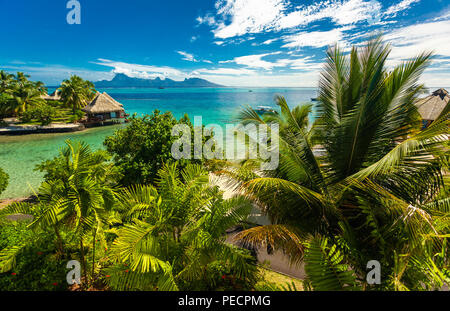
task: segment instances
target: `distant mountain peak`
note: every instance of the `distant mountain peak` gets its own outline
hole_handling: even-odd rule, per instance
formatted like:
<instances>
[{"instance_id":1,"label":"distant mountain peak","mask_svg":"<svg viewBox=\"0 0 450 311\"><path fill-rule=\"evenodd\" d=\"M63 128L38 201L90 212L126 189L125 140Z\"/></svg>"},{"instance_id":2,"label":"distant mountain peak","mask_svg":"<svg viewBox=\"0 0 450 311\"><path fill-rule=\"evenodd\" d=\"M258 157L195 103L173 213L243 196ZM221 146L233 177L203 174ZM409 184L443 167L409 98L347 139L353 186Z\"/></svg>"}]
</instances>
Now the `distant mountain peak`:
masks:
<instances>
[{"instance_id":1,"label":"distant mountain peak","mask_svg":"<svg viewBox=\"0 0 450 311\"><path fill-rule=\"evenodd\" d=\"M154 79L147 79L130 77L125 74L121 73L117 73L111 81L106 80L98 81L94 83L97 88L106 88L129 87L152 88L182 88L205 87L221 87L223 86L211 82L204 79L194 77L192 78L186 78L182 81L176 81L168 78L164 79L164 80L158 77Z\"/></svg>"}]
</instances>

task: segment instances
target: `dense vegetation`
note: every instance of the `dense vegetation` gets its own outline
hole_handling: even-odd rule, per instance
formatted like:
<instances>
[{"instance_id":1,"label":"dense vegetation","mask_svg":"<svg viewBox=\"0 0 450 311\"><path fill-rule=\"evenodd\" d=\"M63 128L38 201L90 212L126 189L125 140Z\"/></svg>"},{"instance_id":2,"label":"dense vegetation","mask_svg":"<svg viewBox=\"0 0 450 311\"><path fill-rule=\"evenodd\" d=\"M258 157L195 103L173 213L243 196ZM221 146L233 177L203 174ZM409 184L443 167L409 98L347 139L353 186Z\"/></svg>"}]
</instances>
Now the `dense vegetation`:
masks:
<instances>
[{"instance_id":1,"label":"dense vegetation","mask_svg":"<svg viewBox=\"0 0 450 311\"><path fill-rule=\"evenodd\" d=\"M152 115L147 115L143 117L132 116L129 120L129 125L122 129L117 130L113 136L107 137L104 143L109 153L113 155L116 164L119 168L122 174L121 184L125 185L154 183L159 170L163 165L174 161L171 152L172 144L178 138L172 135L172 128L178 124L184 124L189 126L193 130L193 126L187 115L177 120L173 116L170 112L165 113L155 110ZM184 160L180 160L178 164L180 168L184 168L190 161ZM202 160L195 160L192 163L202 164Z\"/></svg>"},{"instance_id":2,"label":"dense vegetation","mask_svg":"<svg viewBox=\"0 0 450 311\"><path fill-rule=\"evenodd\" d=\"M6 189L8 185L8 181L9 177L7 173L2 170L2 168L0 168L0 195Z\"/></svg>"},{"instance_id":3,"label":"dense vegetation","mask_svg":"<svg viewBox=\"0 0 450 311\"><path fill-rule=\"evenodd\" d=\"M328 51L326 65L321 75L319 103L314 109L308 104L290 109L283 97L276 97L282 113L261 116L249 108L241 112L242 123L266 124L276 122L280 125L280 165L276 171L259 171L261 160L230 163L216 174L223 174L238 191L233 197L225 199L222 191L210 181L211 166L203 160L174 161L170 150L175 138L170 135L175 124L192 125L187 117L176 120L170 113L162 114L157 111L148 116L131 118L130 124L105 140L106 150L93 151L84 143L68 141L58 156L37 166L45 175L35 203L14 203L0 210L0 289L65 289L65 266L68 260L77 259L82 265L82 289L125 290L263 290L296 289L295 285L284 286L263 282L254 257L248 250L234 246L261 247L283 251L294 265L304 261L307 276L302 288L314 290L436 290L450 281L448 238L450 234L450 211L448 187L448 136L450 104L428 128L422 130L420 117L414 104L423 87L418 83L419 77L430 61L430 54L424 54L389 71L385 65L390 49L376 38L362 48L354 48L348 56L336 46ZM367 263L373 260L381 262L381 285L369 285L366 281ZM271 219L271 225L261 226L248 224L248 217L254 203ZM83 99L67 95L66 102L75 111ZM244 228L235 238L237 243L231 244L226 230ZM12 215L29 215L18 222L10 221ZM313 124L308 120L312 113L316 114ZM2 176L0 169L0 193Z\"/></svg>"},{"instance_id":4,"label":"dense vegetation","mask_svg":"<svg viewBox=\"0 0 450 311\"><path fill-rule=\"evenodd\" d=\"M10 74L2 70L0 73L0 117L3 116L20 115L31 108L36 106L45 105L45 101L40 97L47 92L47 90L42 82L34 82L27 79L30 77L20 72L15 75Z\"/></svg>"},{"instance_id":5,"label":"dense vegetation","mask_svg":"<svg viewBox=\"0 0 450 311\"><path fill-rule=\"evenodd\" d=\"M85 115L81 110L95 96L96 92L92 83L77 76L72 76L69 80L64 80L61 86L57 91L61 96L61 101L47 101L41 97L47 93L47 89L42 82L36 82L30 81L28 76L20 72L15 75L10 74L4 71L0 71L0 119L7 117L17 117L23 124L36 124L47 125L53 122L75 122L81 119Z\"/></svg>"},{"instance_id":6,"label":"dense vegetation","mask_svg":"<svg viewBox=\"0 0 450 311\"><path fill-rule=\"evenodd\" d=\"M424 54L389 71L384 64L391 50L379 39L375 39L362 49L354 49L346 56L337 46L329 50L326 66L321 75L316 120L311 127L308 121L310 107L302 106L290 110L282 96L277 99L282 114L275 117L260 118L251 108L242 113L242 120L246 122L263 123L277 121L280 125L280 167L273 173L258 174L249 166L228 172L248 195L258 201L272 221L272 225L256 227L240 233L240 238L250 244L271 246L288 253L292 262L304 261L309 282L315 290L343 290L366 289L397 290L430 290L439 288L450 278L448 238L450 233L448 183L448 147L449 105L427 129L421 131L420 117L414 103L423 88L418 79L430 60L430 54ZM381 263L382 285L368 285L366 281L367 263L374 259Z\"/></svg>"}]
</instances>

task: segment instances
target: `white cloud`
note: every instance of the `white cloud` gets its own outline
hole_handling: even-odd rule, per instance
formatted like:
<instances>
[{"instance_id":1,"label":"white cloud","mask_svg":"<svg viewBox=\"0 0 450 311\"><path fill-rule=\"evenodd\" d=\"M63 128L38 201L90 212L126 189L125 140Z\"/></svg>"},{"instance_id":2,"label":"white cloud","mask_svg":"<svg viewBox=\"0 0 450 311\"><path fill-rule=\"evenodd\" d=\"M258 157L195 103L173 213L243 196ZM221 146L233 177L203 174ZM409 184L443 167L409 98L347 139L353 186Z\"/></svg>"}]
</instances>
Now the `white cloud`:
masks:
<instances>
[{"instance_id":1,"label":"white cloud","mask_svg":"<svg viewBox=\"0 0 450 311\"><path fill-rule=\"evenodd\" d=\"M280 52L274 52L272 53L267 53L263 54L251 55L236 57L232 60L226 61L222 61L219 63L235 63L239 65L243 65L252 68L260 68L264 69L269 70L278 65L276 63L263 60L262 58L272 55L280 54Z\"/></svg>"},{"instance_id":2,"label":"white cloud","mask_svg":"<svg viewBox=\"0 0 450 311\"><path fill-rule=\"evenodd\" d=\"M277 38L273 39L270 39L263 42L261 43L264 45L268 45L272 43L277 41L279 39Z\"/></svg>"},{"instance_id":3,"label":"white cloud","mask_svg":"<svg viewBox=\"0 0 450 311\"><path fill-rule=\"evenodd\" d=\"M184 57L181 59L188 61L194 62L198 62L197 58L196 60L193 54L188 53L184 51L175 51L182 56Z\"/></svg>"},{"instance_id":4,"label":"white cloud","mask_svg":"<svg viewBox=\"0 0 450 311\"><path fill-rule=\"evenodd\" d=\"M422 0L403 0L398 3L388 8L384 13L384 15L391 17L396 17L398 13L398 12L403 11L409 9L412 5L421 1Z\"/></svg>"},{"instance_id":5,"label":"white cloud","mask_svg":"<svg viewBox=\"0 0 450 311\"><path fill-rule=\"evenodd\" d=\"M390 56L390 60L394 63L411 58L425 51L431 52L432 50L436 55L447 58L450 58L450 41L443 38L450 38L450 20L444 20L446 21L428 22L409 26L397 29L390 32L385 35L385 39L391 43L393 47L393 50Z\"/></svg>"},{"instance_id":6,"label":"white cloud","mask_svg":"<svg viewBox=\"0 0 450 311\"><path fill-rule=\"evenodd\" d=\"M148 65L134 64L122 62L114 61L106 59L98 59L94 64L105 66L113 68L113 73L121 73L125 74L130 77L144 78L145 79L160 77L161 78L182 79L186 77L186 74L179 70L171 67L161 66L162 67Z\"/></svg>"},{"instance_id":7,"label":"white cloud","mask_svg":"<svg viewBox=\"0 0 450 311\"><path fill-rule=\"evenodd\" d=\"M291 74L262 74L258 73L241 75L228 75L224 74L216 75L212 73L205 76L209 81L220 84L233 87L317 87L317 82L320 74L316 71Z\"/></svg>"},{"instance_id":8,"label":"white cloud","mask_svg":"<svg viewBox=\"0 0 450 311\"><path fill-rule=\"evenodd\" d=\"M303 5L297 7L292 10L293 5L287 0L220 0L216 4L219 21L215 20L210 26L214 26L213 32L215 37L223 39L239 36L249 33L258 33L270 31L277 31L301 26L305 26L313 22L325 19L329 19L338 25L350 25L358 22L365 21L372 22L375 17L380 15L381 6L379 2L375 0L350 0L332 1L328 0L320 1L308 6ZM204 17L199 19L203 21Z\"/></svg>"},{"instance_id":9,"label":"white cloud","mask_svg":"<svg viewBox=\"0 0 450 311\"><path fill-rule=\"evenodd\" d=\"M248 75L255 74L255 71L243 68L224 68L210 69L202 68L204 69L199 69L192 72L191 74L194 75L206 74L207 75L224 75L235 76Z\"/></svg>"},{"instance_id":10,"label":"white cloud","mask_svg":"<svg viewBox=\"0 0 450 311\"><path fill-rule=\"evenodd\" d=\"M286 8L286 0L226 0L224 1L219 1L215 4L218 9L217 14L222 17L222 21L216 24L217 28L213 31L216 37L221 38L228 38L243 35L247 33L258 33L275 26L275 22ZM230 24L225 24L225 20L229 18L232 20Z\"/></svg>"},{"instance_id":11,"label":"white cloud","mask_svg":"<svg viewBox=\"0 0 450 311\"><path fill-rule=\"evenodd\" d=\"M344 32L352 28L349 26L347 27L338 28L328 31L321 31L301 32L296 34L290 35L283 37L283 41L287 43L282 47L290 48L313 47L318 48L331 45L339 41L340 45L345 44L344 40Z\"/></svg>"},{"instance_id":12,"label":"white cloud","mask_svg":"<svg viewBox=\"0 0 450 311\"><path fill-rule=\"evenodd\" d=\"M210 26L214 25L216 23L215 18L210 14L205 15L207 16L202 17L200 16L196 18L196 20L198 23L199 24L206 24Z\"/></svg>"}]
</instances>

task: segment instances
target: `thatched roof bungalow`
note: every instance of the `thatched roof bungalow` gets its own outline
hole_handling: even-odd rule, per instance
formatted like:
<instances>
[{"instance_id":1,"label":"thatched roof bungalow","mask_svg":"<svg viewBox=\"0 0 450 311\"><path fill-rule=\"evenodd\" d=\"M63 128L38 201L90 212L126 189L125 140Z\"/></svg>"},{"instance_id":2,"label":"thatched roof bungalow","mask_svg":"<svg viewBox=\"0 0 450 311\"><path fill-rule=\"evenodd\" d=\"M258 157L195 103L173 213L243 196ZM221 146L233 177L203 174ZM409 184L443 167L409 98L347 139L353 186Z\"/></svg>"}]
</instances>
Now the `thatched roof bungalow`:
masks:
<instances>
[{"instance_id":1,"label":"thatched roof bungalow","mask_svg":"<svg viewBox=\"0 0 450 311\"><path fill-rule=\"evenodd\" d=\"M123 105L118 102L105 92L103 93L97 93L93 101L84 108L82 110L87 113L87 123L98 123L103 124L104 122L109 123L121 123L125 122L126 115L124 110Z\"/></svg>"},{"instance_id":2,"label":"thatched roof bungalow","mask_svg":"<svg viewBox=\"0 0 450 311\"><path fill-rule=\"evenodd\" d=\"M41 95L41 98L45 100L52 101L60 101L61 99L61 95L59 90L57 90L52 93L53 94L48 95L48 94Z\"/></svg>"},{"instance_id":3,"label":"thatched roof bungalow","mask_svg":"<svg viewBox=\"0 0 450 311\"><path fill-rule=\"evenodd\" d=\"M424 127L428 126L440 116L444 109L450 102L450 96L445 89L438 89L429 96L419 100L416 103L416 105L424 123Z\"/></svg>"}]
</instances>

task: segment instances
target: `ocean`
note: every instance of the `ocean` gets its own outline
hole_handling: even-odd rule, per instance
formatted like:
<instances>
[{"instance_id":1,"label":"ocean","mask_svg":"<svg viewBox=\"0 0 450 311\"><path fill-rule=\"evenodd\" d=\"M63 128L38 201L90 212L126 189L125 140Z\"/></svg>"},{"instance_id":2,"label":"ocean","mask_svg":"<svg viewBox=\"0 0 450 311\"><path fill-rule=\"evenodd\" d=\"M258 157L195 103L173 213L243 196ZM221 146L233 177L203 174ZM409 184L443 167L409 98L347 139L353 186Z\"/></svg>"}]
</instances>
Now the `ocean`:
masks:
<instances>
[{"instance_id":1,"label":"ocean","mask_svg":"<svg viewBox=\"0 0 450 311\"><path fill-rule=\"evenodd\" d=\"M203 125L214 124L223 126L230 123L236 124L236 116L246 105L255 108L259 106L268 106L277 107L274 101L274 95L284 96L291 107L308 102L317 95L317 89L313 88L204 88L170 89L118 88L116 89L98 89L102 92L105 91L118 101L122 103L127 113L148 114L157 109L163 112L170 111L177 119L187 113L193 122L194 116L202 116ZM60 148L64 146L67 139L84 141L91 145L92 149L103 148L103 142L106 137L112 134L123 125L118 125L89 129L81 132L58 134L37 134L21 136L0 136L0 167L9 174L10 178L8 188L0 195L0 199L24 197L32 194L38 189L42 179L42 173L34 170L36 165L57 155ZM49 93L55 90L49 89Z\"/></svg>"}]
</instances>

